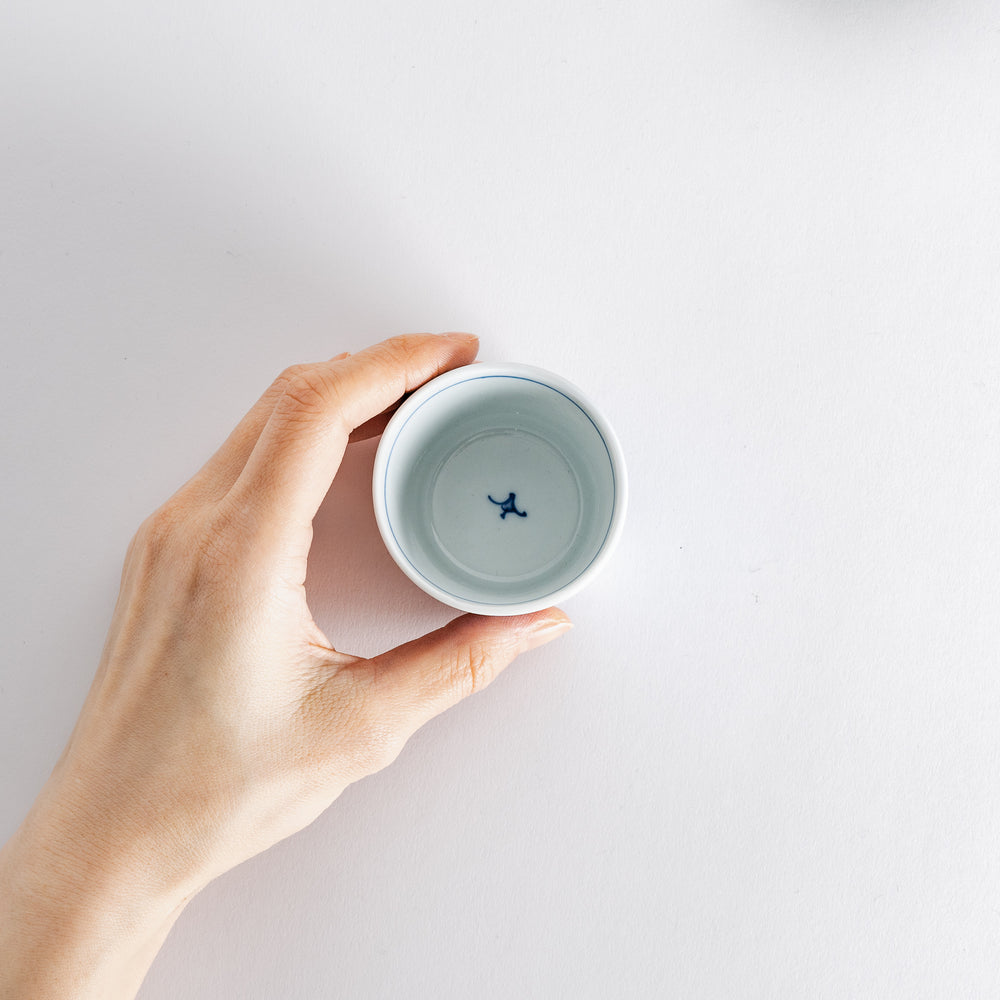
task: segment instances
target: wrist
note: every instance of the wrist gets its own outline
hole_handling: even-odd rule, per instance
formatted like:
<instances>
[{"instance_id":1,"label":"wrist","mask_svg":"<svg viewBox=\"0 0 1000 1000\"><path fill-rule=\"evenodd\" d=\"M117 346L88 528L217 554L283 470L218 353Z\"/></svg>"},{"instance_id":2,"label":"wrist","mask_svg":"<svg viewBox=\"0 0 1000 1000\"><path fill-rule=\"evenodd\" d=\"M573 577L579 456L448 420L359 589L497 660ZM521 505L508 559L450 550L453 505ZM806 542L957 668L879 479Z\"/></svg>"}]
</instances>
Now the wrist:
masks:
<instances>
[{"instance_id":1,"label":"wrist","mask_svg":"<svg viewBox=\"0 0 1000 1000\"><path fill-rule=\"evenodd\" d=\"M63 1000L96 997L112 1000L133 997L164 939L196 887L165 887L152 872L127 855L117 858L94 830L74 830L47 788L13 837L0 850L0 951L0 1000L59 998Z\"/></svg>"}]
</instances>

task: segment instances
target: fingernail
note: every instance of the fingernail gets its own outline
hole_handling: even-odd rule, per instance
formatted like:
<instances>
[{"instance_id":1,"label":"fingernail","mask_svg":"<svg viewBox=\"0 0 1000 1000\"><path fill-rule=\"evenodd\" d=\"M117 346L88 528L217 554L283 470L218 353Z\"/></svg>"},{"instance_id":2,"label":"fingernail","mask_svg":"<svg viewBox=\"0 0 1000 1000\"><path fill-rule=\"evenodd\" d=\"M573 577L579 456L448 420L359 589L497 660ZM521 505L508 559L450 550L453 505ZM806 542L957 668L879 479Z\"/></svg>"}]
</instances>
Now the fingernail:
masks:
<instances>
[{"instance_id":1,"label":"fingernail","mask_svg":"<svg viewBox=\"0 0 1000 1000\"><path fill-rule=\"evenodd\" d=\"M537 648L565 634L573 627L573 623L567 619L555 620L543 620L535 627L526 632L521 639L519 651L524 652Z\"/></svg>"},{"instance_id":2,"label":"fingernail","mask_svg":"<svg viewBox=\"0 0 1000 1000\"><path fill-rule=\"evenodd\" d=\"M461 345L474 345L478 343L479 339L476 335L468 333L448 333L441 336L448 340Z\"/></svg>"},{"instance_id":3,"label":"fingernail","mask_svg":"<svg viewBox=\"0 0 1000 1000\"><path fill-rule=\"evenodd\" d=\"M343 360L350 357L350 352L344 352L339 354L331 359L331 361L336 361Z\"/></svg>"}]
</instances>

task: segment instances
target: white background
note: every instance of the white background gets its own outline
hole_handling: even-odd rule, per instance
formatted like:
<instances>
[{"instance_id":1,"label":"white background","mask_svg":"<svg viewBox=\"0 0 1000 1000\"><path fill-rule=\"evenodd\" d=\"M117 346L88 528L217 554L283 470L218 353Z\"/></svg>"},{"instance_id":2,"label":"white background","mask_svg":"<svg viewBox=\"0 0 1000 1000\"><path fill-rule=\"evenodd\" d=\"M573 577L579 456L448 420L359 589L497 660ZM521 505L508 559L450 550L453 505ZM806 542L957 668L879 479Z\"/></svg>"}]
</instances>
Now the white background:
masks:
<instances>
[{"instance_id":1,"label":"white background","mask_svg":"<svg viewBox=\"0 0 1000 1000\"><path fill-rule=\"evenodd\" d=\"M186 910L147 979L142 1000L245 998L981 997L1000 993L1000 502L1000 10L976 0L705 0L315 3L181 0L168 4L8 0L0 10L0 415L2 454L0 624L0 840L15 829L65 742L99 657L126 545L137 524L193 472L279 370L411 330L473 330L482 336L481 358L548 366L582 385L616 425L630 465L633 504L621 547L607 572L565 607L577 624L569 637L524 657L490 688L424 728L389 769L351 789L309 829L215 882ZM357 447L319 517L308 585L316 617L339 648L368 655L441 624L452 614L414 589L383 552L366 492L373 447Z\"/></svg>"}]
</instances>

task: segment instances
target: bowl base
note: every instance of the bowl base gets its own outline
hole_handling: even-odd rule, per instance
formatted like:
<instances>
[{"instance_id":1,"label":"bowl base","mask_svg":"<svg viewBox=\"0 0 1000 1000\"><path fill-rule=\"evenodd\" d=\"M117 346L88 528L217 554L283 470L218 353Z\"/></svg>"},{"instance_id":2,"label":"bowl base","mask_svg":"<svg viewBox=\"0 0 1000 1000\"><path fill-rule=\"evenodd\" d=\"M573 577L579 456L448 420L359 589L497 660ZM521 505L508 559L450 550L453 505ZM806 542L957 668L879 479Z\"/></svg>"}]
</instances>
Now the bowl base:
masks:
<instances>
[{"instance_id":1,"label":"bowl base","mask_svg":"<svg viewBox=\"0 0 1000 1000\"><path fill-rule=\"evenodd\" d=\"M552 570L571 553L582 522L581 485L572 467L560 450L539 435L519 428L492 428L461 442L441 462L430 484L431 502L430 523L441 556L480 580L523 582Z\"/></svg>"}]
</instances>

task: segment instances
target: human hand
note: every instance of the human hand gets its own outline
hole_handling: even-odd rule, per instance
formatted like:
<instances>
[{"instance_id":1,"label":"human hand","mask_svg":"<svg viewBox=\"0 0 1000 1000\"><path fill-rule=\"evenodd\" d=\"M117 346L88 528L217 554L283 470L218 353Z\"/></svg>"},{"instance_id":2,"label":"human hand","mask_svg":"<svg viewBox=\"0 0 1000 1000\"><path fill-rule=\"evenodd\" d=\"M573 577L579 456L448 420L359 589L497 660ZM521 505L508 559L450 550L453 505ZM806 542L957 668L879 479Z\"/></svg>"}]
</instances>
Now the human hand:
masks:
<instances>
[{"instance_id":1,"label":"human hand","mask_svg":"<svg viewBox=\"0 0 1000 1000\"><path fill-rule=\"evenodd\" d=\"M445 628L368 660L337 651L316 624L307 606L304 584L313 520L351 439L379 432L395 402L431 377L475 359L477 341L465 335L412 335L322 363L289 368L274 382L208 463L141 526L127 551L118 601L97 675L66 749L24 824L0 854L0 942L0 997L133 997L150 962L185 903L214 877L307 825L351 783L390 764L414 730L451 705L489 683L516 655L564 633L570 622L556 609L510 618L459 617Z\"/></svg>"}]
</instances>

